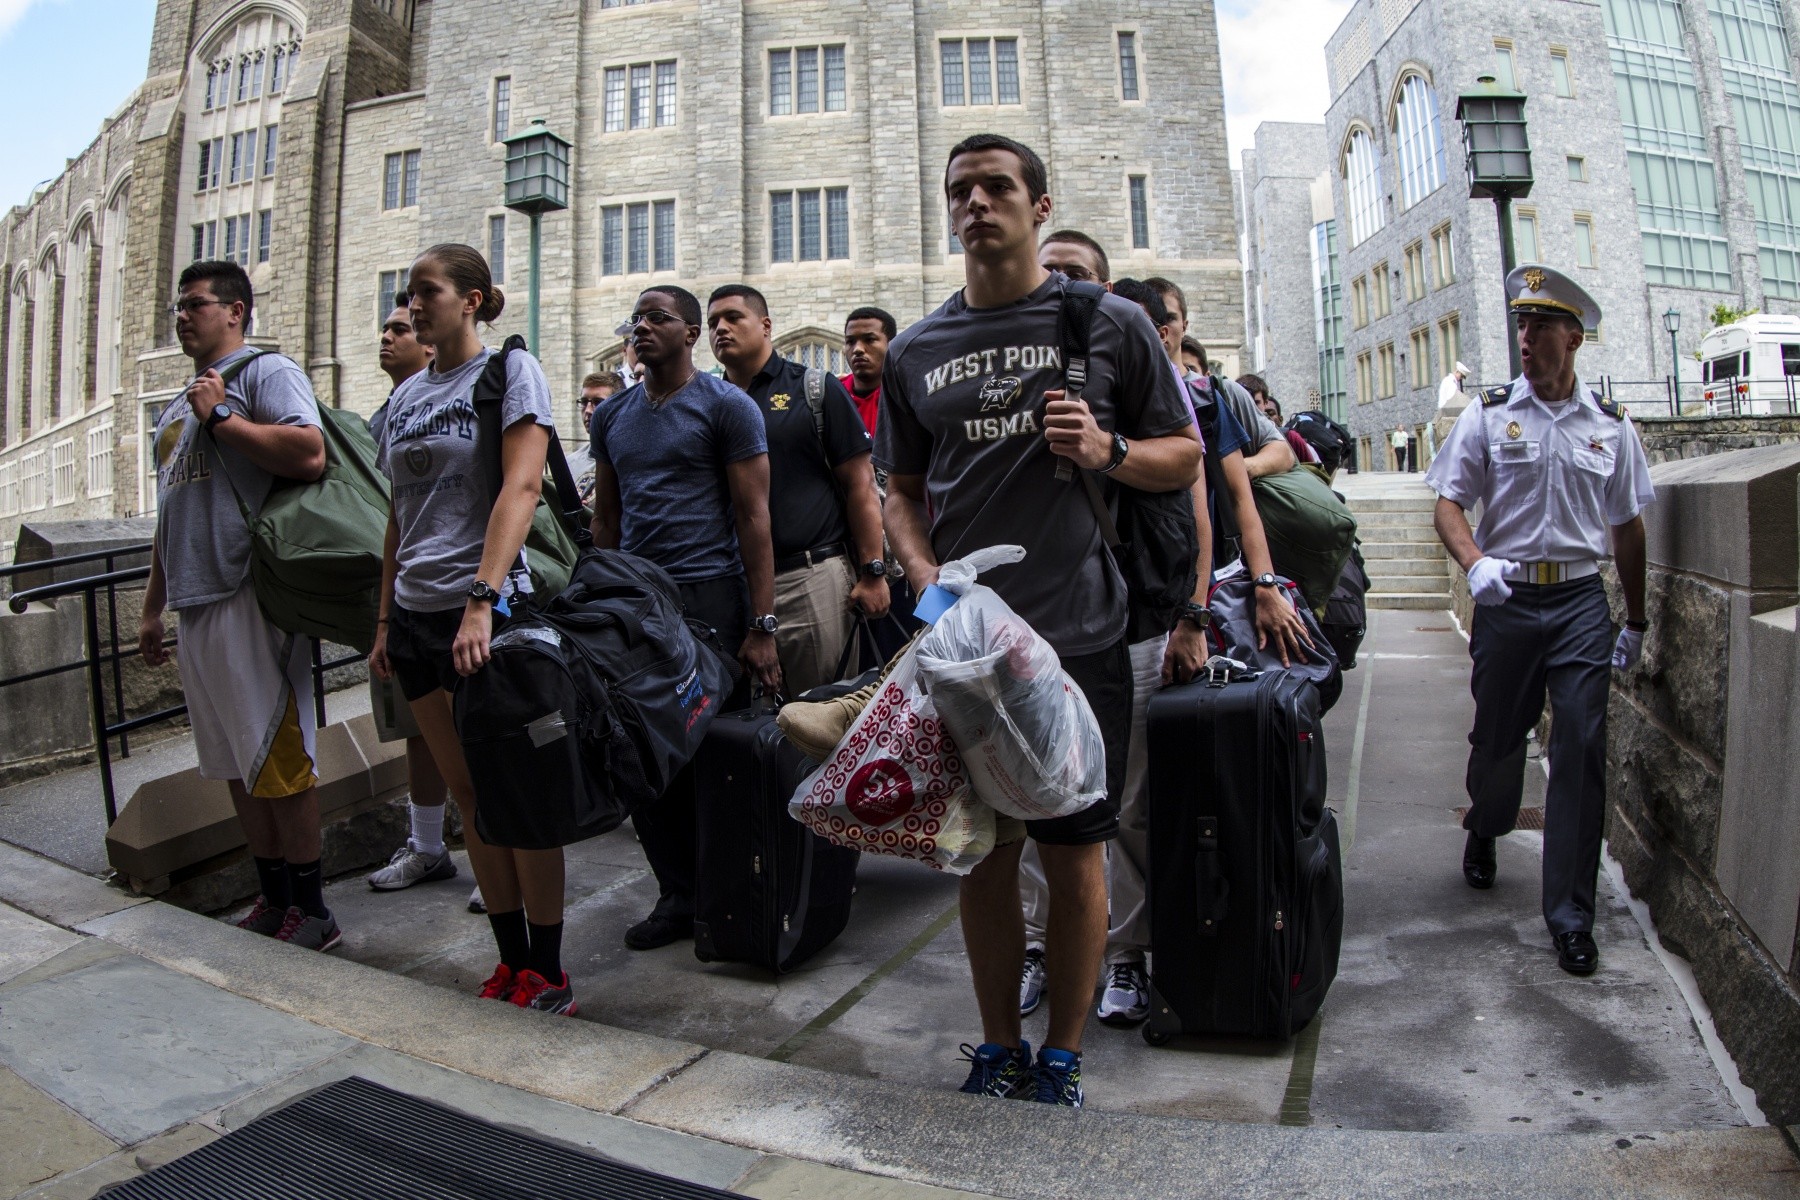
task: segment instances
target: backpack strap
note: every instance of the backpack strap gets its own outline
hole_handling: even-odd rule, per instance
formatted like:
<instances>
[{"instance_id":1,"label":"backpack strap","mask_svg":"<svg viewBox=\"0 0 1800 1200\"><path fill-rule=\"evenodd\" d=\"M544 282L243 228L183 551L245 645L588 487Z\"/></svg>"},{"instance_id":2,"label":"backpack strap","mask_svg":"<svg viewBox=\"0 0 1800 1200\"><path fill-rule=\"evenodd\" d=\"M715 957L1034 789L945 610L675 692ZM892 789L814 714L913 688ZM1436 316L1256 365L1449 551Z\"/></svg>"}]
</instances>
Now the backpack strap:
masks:
<instances>
[{"instance_id":1,"label":"backpack strap","mask_svg":"<svg viewBox=\"0 0 1800 1200\"><path fill-rule=\"evenodd\" d=\"M1064 281L1059 326L1067 399L1080 399L1088 378L1088 363L1094 319L1105 291L1099 284L1088 281ZM1058 459L1055 478L1065 481L1073 477L1074 465L1069 459Z\"/></svg>"},{"instance_id":2,"label":"backpack strap","mask_svg":"<svg viewBox=\"0 0 1800 1200\"><path fill-rule=\"evenodd\" d=\"M526 352L526 339L516 334L510 336L490 358L474 385L472 401L476 411L479 447L491 504L499 496L503 482L502 453L502 419L509 355L516 350ZM551 426L546 461L558 498L553 510L578 549L591 545L591 529L582 524L579 491L567 462L557 431Z\"/></svg>"},{"instance_id":3,"label":"backpack strap","mask_svg":"<svg viewBox=\"0 0 1800 1200\"><path fill-rule=\"evenodd\" d=\"M222 383L227 386L238 378L251 362L269 352L256 347L248 347L250 353L228 365L218 373ZM247 528L252 527L254 518L246 502L231 476L229 467L221 453L219 459L219 469L231 491ZM202 430L217 451L219 447L211 431L201 422ZM176 402L186 396L191 383L176 398Z\"/></svg>"},{"instance_id":4,"label":"backpack strap","mask_svg":"<svg viewBox=\"0 0 1800 1200\"><path fill-rule=\"evenodd\" d=\"M804 382L805 396L812 418L816 435L822 447L826 446L826 433L823 398L824 394L824 373L816 368L806 368Z\"/></svg>"}]
</instances>

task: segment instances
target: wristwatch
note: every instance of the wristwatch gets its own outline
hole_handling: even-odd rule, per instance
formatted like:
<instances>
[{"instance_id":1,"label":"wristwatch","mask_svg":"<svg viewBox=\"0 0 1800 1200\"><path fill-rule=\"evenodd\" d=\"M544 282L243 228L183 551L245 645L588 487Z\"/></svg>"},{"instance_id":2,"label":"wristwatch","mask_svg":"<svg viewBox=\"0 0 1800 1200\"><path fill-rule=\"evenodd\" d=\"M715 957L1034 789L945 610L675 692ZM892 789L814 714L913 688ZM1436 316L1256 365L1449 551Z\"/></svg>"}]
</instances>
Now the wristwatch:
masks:
<instances>
[{"instance_id":1,"label":"wristwatch","mask_svg":"<svg viewBox=\"0 0 1800 1200\"><path fill-rule=\"evenodd\" d=\"M864 564L862 568L862 574L871 578L884 578L888 572L887 563L882 559L875 559Z\"/></svg>"},{"instance_id":2,"label":"wristwatch","mask_svg":"<svg viewBox=\"0 0 1800 1200\"><path fill-rule=\"evenodd\" d=\"M1272 573L1264 573L1254 578L1254 583L1256 587L1277 588L1280 586L1280 581L1276 575Z\"/></svg>"},{"instance_id":3,"label":"wristwatch","mask_svg":"<svg viewBox=\"0 0 1800 1200\"><path fill-rule=\"evenodd\" d=\"M772 635L777 632L778 622L774 613L752 618L749 623L749 629L753 632L760 632Z\"/></svg>"},{"instance_id":4,"label":"wristwatch","mask_svg":"<svg viewBox=\"0 0 1800 1200\"><path fill-rule=\"evenodd\" d=\"M1112 435L1112 459L1105 467L1101 468L1101 473L1109 474L1124 462L1129 451L1129 444L1127 440L1122 434L1115 432Z\"/></svg>"},{"instance_id":5,"label":"wristwatch","mask_svg":"<svg viewBox=\"0 0 1800 1200\"><path fill-rule=\"evenodd\" d=\"M491 604L496 603L500 598L500 593L484 581L476 579L471 585L468 591L469 599L479 602Z\"/></svg>"},{"instance_id":6,"label":"wristwatch","mask_svg":"<svg viewBox=\"0 0 1800 1200\"><path fill-rule=\"evenodd\" d=\"M1212 619L1212 614L1209 607L1189 601L1181 606L1177 611L1176 621L1187 621L1198 629L1204 631L1210 626Z\"/></svg>"},{"instance_id":7,"label":"wristwatch","mask_svg":"<svg viewBox=\"0 0 1800 1200\"><path fill-rule=\"evenodd\" d=\"M226 402L219 402L204 421L204 427L209 434L221 423L234 415L234 411Z\"/></svg>"}]
</instances>

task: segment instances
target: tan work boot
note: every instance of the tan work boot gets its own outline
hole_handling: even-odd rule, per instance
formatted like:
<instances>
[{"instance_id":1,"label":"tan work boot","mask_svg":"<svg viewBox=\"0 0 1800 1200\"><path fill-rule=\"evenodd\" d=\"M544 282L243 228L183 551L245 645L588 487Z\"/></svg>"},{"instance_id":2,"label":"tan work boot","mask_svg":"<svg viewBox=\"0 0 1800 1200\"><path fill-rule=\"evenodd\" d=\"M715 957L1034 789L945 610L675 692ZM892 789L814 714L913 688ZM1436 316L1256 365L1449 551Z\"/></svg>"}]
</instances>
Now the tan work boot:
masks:
<instances>
[{"instance_id":1,"label":"tan work boot","mask_svg":"<svg viewBox=\"0 0 1800 1200\"><path fill-rule=\"evenodd\" d=\"M777 724L789 741L814 760L823 761L831 756L863 709L872 701L884 680L878 680L853 692L824 701L812 702L794 702L783 706L776 715Z\"/></svg>"},{"instance_id":2,"label":"tan work boot","mask_svg":"<svg viewBox=\"0 0 1800 1200\"><path fill-rule=\"evenodd\" d=\"M922 629L886 663L876 681L848 694L823 701L788 703L777 712L777 725L788 740L810 757L821 762L831 756L855 720L873 699L882 684L907 651L923 632Z\"/></svg>"}]
</instances>

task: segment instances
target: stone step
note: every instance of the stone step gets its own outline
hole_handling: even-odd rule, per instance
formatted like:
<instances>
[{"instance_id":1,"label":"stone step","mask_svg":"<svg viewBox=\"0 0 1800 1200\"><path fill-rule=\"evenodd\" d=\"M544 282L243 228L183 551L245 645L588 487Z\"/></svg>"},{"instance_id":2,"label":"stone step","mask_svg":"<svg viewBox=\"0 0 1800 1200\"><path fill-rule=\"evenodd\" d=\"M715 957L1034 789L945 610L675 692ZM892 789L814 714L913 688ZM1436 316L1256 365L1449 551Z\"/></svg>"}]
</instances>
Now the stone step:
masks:
<instances>
[{"instance_id":1,"label":"stone step","mask_svg":"<svg viewBox=\"0 0 1800 1200\"><path fill-rule=\"evenodd\" d=\"M1390 511L1386 510L1364 511L1351 509L1360 527L1385 529L1392 528L1434 530L1434 525L1431 512L1422 510L1412 510Z\"/></svg>"},{"instance_id":2,"label":"stone step","mask_svg":"<svg viewBox=\"0 0 1800 1200\"><path fill-rule=\"evenodd\" d=\"M1448 594L1449 582L1447 572L1435 576L1377 573L1370 571L1370 592L1442 591Z\"/></svg>"},{"instance_id":3,"label":"stone step","mask_svg":"<svg viewBox=\"0 0 1800 1200\"><path fill-rule=\"evenodd\" d=\"M1348 496L1347 504L1358 515L1365 512L1434 512L1437 497L1435 493L1428 490L1423 490L1417 495Z\"/></svg>"},{"instance_id":4,"label":"stone step","mask_svg":"<svg viewBox=\"0 0 1800 1200\"><path fill-rule=\"evenodd\" d=\"M1361 551L1367 566L1381 562L1427 558L1448 562L1440 543L1434 540L1361 542Z\"/></svg>"},{"instance_id":5,"label":"stone step","mask_svg":"<svg viewBox=\"0 0 1800 1200\"><path fill-rule=\"evenodd\" d=\"M1397 610L1448 610L1451 606L1448 592L1380 592L1372 591L1366 595L1366 607L1372 609Z\"/></svg>"},{"instance_id":6,"label":"stone step","mask_svg":"<svg viewBox=\"0 0 1800 1200\"><path fill-rule=\"evenodd\" d=\"M1447 561L1443 556L1412 558L1378 558L1365 555L1365 570L1373 579L1387 577L1427 578L1439 580L1448 579Z\"/></svg>"}]
</instances>

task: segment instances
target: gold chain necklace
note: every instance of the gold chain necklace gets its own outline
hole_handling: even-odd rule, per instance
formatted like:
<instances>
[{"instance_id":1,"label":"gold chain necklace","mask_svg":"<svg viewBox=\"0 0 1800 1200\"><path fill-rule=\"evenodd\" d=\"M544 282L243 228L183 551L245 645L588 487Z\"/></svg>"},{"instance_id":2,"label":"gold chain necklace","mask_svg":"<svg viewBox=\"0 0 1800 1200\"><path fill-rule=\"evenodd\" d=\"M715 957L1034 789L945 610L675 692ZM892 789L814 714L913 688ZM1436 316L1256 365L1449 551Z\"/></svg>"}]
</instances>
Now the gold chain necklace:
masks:
<instances>
[{"instance_id":1,"label":"gold chain necklace","mask_svg":"<svg viewBox=\"0 0 1800 1200\"><path fill-rule=\"evenodd\" d=\"M652 393L646 381L645 387L646 397L652 406L659 408L668 400L688 385L697 373L697 369L691 368L689 373L678 385L659 396Z\"/></svg>"}]
</instances>

